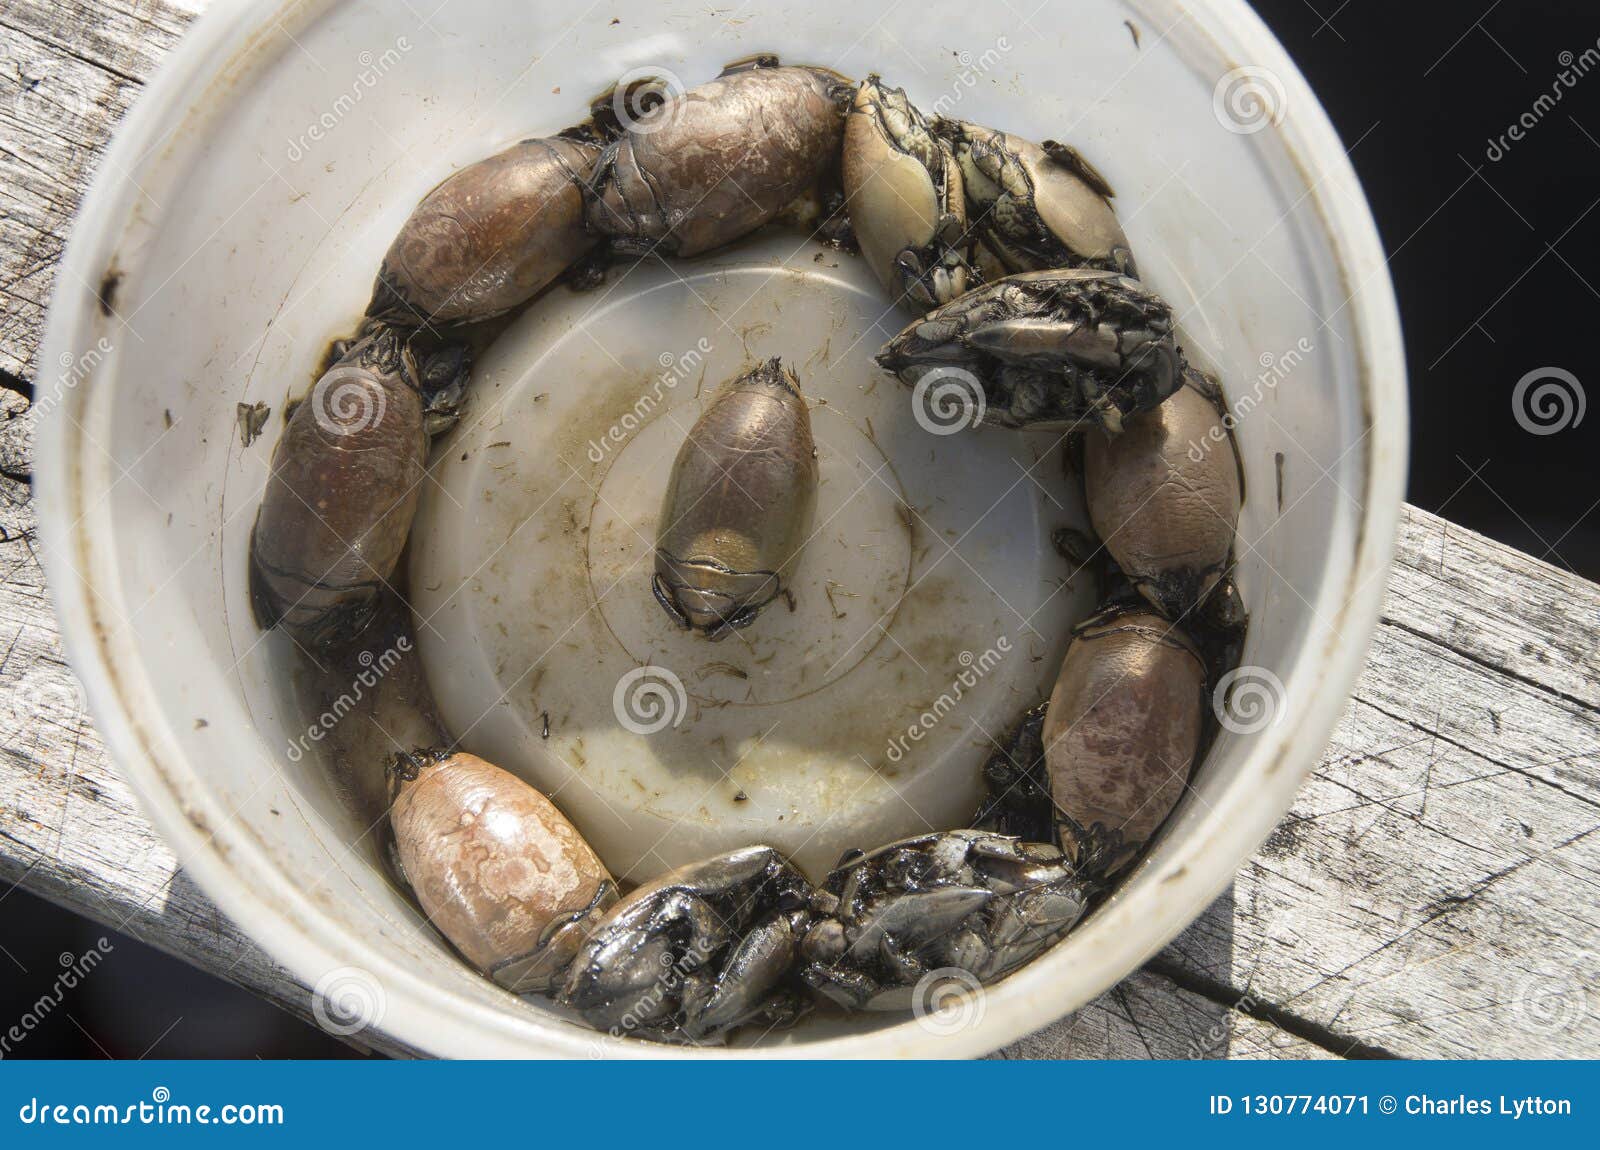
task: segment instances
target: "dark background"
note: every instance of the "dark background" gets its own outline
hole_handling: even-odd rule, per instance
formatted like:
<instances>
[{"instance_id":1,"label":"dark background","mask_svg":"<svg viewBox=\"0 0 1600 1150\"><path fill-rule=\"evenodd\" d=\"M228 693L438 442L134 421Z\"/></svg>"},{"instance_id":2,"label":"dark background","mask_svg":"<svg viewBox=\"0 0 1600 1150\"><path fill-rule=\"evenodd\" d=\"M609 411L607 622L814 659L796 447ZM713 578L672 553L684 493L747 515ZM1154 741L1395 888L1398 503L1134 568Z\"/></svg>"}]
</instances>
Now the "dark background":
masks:
<instances>
[{"instance_id":1,"label":"dark background","mask_svg":"<svg viewBox=\"0 0 1600 1150\"><path fill-rule=\"evenodd\" d=\"M1600 210L1600 66L1580 79L1524 136L1491 158L1489 147L1556 85L1564 52L1577 57L1600 41L1600 9L1590 0L1465 0L1257 0L1256 7L1290 51L1324 104L1360 173L1388 253L1405 328L1412 412L1410 501L1557 565L1600 580L1599 414L1549 436L1524 431L1513 416L1512 390L1529 372L1560 367L1600 393L1600 378L1588 356L1600 324L1600 262L1595 259ZM122 937L113 935L113 955L12 1054L17 1057L344 1056L351 1049L247 995ZM17 889L0 899L0 1020L16 1019L53 979L61 952L84 953L106 932Z\"/></svg>"},{"instance_id":2,"label":"dark background","mask_svg":"<svg viewBox=\"0 0 1600 1150\"><path fill-rule=\"evenodd\" d=\"M1600 399L1600 376L1589 357L1600 323L1600 209L1600 64L1581 79L1572 64L1573 87L1496 161L1489 147L1558 83L1563 52L1577 57L1600 41L1600 9L1590 0L1348 0L1259 0L1255 5L1302 69L1343 139L1366 190L1386 249L1405 327L1412 420L1409 501L1559 566L1600 580L1599 415L1553 435L1531 435L1513 419L1512 391L1529 371L1564 368Z\"/></svg>"}]
</instances>

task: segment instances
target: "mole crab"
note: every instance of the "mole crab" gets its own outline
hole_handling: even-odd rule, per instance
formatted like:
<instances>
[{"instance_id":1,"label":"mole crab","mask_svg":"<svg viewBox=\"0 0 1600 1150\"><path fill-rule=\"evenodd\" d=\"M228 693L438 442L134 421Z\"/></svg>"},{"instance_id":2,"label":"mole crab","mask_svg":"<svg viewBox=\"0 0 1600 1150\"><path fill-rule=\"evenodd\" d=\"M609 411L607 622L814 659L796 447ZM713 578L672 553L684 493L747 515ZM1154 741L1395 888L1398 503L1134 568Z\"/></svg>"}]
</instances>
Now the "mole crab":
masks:
<instances>
[{"instance_id":1,"label":"mole crab","mask_svg":"<svg viewBox=\"0 0 1600 1150\"><path fill-rule=\"evenodd\" d=\"M1007 427L1070 427L1090 418L1112 435L1120 433L1126 416L1156 407L1182 384L1182 358L1175 342L1171 306L1133 279L1098 269L1062 269L1019 273L975 289L910 324L884 346L876 361L913 385L929 368L970 374L985 394L983 421Z\"/></svg>"},{"instance_id":2,"label":"mole crab","mask_svg":"<svg viewBox=\"0 0 1600 1150\"><path fill-rule=\"evenodd\" d=\"M987 985L1023 965L1058 940L1079 920L1088 905L1085 887L1058 847L974 829L960 829L903 839L867 852L848 852L829 876L823 893L835 903L811 926L800 949L801 978L819 995L849 1010L904 1010L914 1005L922 979L953 969L965 971Z\"/></svg>"},{"instance_id":3,"label":"mole crab","mask_svg":"<svg viewBox=\"0 0 1600 1150\"><path fill-rule=\"evenodd\" d=\"M598 1028L657 1040L697 1042L716 1038L746 1022L788 1023L805 1011L804 999L784 985L799 943L810 922L813 888L801 873L772 847L754 845L681 867L635 889L603 919L578 952L559 996Z\"/></svg>"}]
</instances>

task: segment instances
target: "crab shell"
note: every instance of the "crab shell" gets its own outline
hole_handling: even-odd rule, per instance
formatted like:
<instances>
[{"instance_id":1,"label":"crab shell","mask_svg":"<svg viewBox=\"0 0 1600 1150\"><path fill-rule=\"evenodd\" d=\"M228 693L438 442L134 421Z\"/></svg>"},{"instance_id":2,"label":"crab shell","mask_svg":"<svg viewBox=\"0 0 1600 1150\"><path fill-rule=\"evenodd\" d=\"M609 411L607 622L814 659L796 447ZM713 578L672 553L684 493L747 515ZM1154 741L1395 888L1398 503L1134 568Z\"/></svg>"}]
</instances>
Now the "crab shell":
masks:
<instances>
[{"instance_id":1,"label":"crab shell","mask_svg":"<svg viewBox=\"0 0 1600 1150\"><path fill-rule=\"evenodd\" d=\"M566 973L558 996L598 1028L621 1029L649 1038L692 1041L715 1036L776 1005L808 918L807 908L813 893L809 882L774 848L757 844L686 865L644 883L621 900L590 933Z\"/></svg>"},{"instance_id":2,"label":"crab shell","mask_svg":"<svg viewBox=\"0 0 1600 1150\"><path fill-rule=\"evenodd\" d=\"M378 273L368 314L395 324L412 326L484 320L514 308L534 296L597 242L585 229L583 187L601 151L597 146L571 139L529 139L465 168L443 181L423 198L392 242Z\"/></svg>"},{"instance_id":3,"label":"crab shell","mask_svg":"<svg viewBox=\"0 0 1600 1150\"><path fill-rule=\"evenodd\" d=\"M843 181L849 216L862 254L882 285L897 299L906 292L904 255L924 267L940 262L945 236L953 230L957 236L965 230L965 202L960 171L944 142L933 135L925 120L898 89L885 89L874 75L859 84L844 126ZM931 303L944 303L967 290L969 274L964 262L949 269L949 286L933 295Z\"/></svg>"},{"instance_id":4,"label":"crab shell","mask_svg":"<svg viewBox=\"0 0 1600 1150\"><path fill-rule=\"evenodd\" d=\"M999 263L1009 272L1080 266L1096 267L1138 276L1128 240L1109 202L1111 190L1099 173L1071 148L1051 142L1043 147L1019 136L960 121L941 120L935 127L949 140L963 177L970 219Z\"/></svg>"},{"instance_id":5,"label":"crab shell","mask_svg":"<svg viewBox=\"0 0 1600 1150\"><path fill-rule=\"evenodd\" d=\"M794 376L773 359L740 377L720 395L694 425L676 458L661 513L655 558L655 592L663 607L682 626L721 638L727 628L747 625L759 610L782 592L784 581L809 532L816 504L817 466L808 409Z\"/></svg>"},{"instance_id":6,"label":"crab shell","mask_svg":"<svg viewBox=\"0 0 1600 1150\"><path fill-rule=\"evenodd\" d=\"M594 231L612 238L612 246L620 252L691 256L726 244L773 220L792 201L817 185L838 156L842 137L842 110L834 95L839 81L821 70L798 67L752 67L726 74L674 97L627 128L626 135L608 147L595 170L587 220Z\"/></svg>"},{"instance_id":7,"label":"crab shell","mask_svg":"<svg viewBox=\"0 0 1600 1150\"><path fill-rule=\"evenodd\" d=\"M257 621L264 629L280 625L299 643L323 649L352 639L368 621L395 567L410 530L425 465L427 442L417 366L401 335L382 327L352 346L321 378L295 410L274 453L272 469L251 539L250 587Z\"/></svg>"},{"instance_id":8,"label":"crab shell","mask_svg":"<svg viewBox=\"0 0 1600 1150\"><path fill-rule=\"evenodd\" d=\"M455 752L407 771L405 759L399 765L396 793L390 815L399 861L425 915L469 962L509 988L522 992L544 990L575 954L586 930L574 929L599 916L615 901L615 888L603 864L570 821L543 794L515 776L471 754Z\"/></svg>"},{"instance_id":9,"label":"crab shell","mask_svg":"<svg viewBox=\"0 0 1600 1150\"><path fill-rule=\"evenodd\" d=\"M1090 268L1064 268L1014 274L970 291L912 323L885 344L875 361L913 385L921 368L956 368L984 388L988 404L982 421L1007 426L1071 427L1089 413L1111 434L1119 433L1126 414L1155 407L1182 383L1182 357L1174 339L1171 306L1136 281L1114 272Z\"/></svg>"},{"instance_id":10,"label":"crab shell","mask_svg":"<svg viewBox=\"0 0 1600 1150\"><path fill-rule=\"evenodd\" d=\"M1051 796L1062 821L1062 846L1095 878L1113 873L1129 862L1181 799L1200 747L1206 691L1206 665L1192 641L1172 623L1146 611L1109 612L1081 626L1069 647L1050 699L1042 732Z\"/></svg>"},{"instance_id":11,"label":"crab shell","mask_svg":"<svg viewBox=\"0 0 1600 1150\"><path fill-rule=\"evenodd\" d=\"M924 834L886 844L869 852L849 851L830 875L817 901L833 900L833 910L814 921L800 948L801 977L817 994L848 1009L901 1010L912 1008L932 977L958 968L986 984L1005 976L1044 950L1074 926L1087 908L1087 888L1058 847L971 828Z\"/></svg>"},{"instance_id":12,"label":"crab shell","mask_svg":"<svg viewBox=\"0 0 1600 1150\"><path fill-rule=\"evenodd\" d=\"M1111 437L1096 429L1087 432L1084 448L1084 480L1087 505L1093 526L1114 559L1138 590L1169 618L1180 619L1206 598L1225 572L1233 545L1242 496L1239 464L1231 438L1216 407L1202 390L1203 381L1191 370L1184 386L1156 409L1127 418L1122 435Z\"/></svg>"}]
</instances>

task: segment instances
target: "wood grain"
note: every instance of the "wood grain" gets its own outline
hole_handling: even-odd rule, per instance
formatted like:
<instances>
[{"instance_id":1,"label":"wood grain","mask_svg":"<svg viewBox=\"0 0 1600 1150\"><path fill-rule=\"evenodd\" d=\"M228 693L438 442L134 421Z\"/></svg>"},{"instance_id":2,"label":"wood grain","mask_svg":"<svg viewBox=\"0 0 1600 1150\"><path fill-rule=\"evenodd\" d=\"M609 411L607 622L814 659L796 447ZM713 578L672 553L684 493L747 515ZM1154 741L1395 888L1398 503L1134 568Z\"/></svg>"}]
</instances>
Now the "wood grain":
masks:
<instances>
[{"instance_id":1,"label":"wood grain","mask_svg":"<svg viewBox=\"0 0 1600 1150\"><path fill-rule=\"evenodd\" d=\"M93 2L9 1L0 8L0 372L19 380L32 379L49 294L74 213L112 131L154 69L203 5L203 0L102 0Z\"/></svg>"}]
</instances>

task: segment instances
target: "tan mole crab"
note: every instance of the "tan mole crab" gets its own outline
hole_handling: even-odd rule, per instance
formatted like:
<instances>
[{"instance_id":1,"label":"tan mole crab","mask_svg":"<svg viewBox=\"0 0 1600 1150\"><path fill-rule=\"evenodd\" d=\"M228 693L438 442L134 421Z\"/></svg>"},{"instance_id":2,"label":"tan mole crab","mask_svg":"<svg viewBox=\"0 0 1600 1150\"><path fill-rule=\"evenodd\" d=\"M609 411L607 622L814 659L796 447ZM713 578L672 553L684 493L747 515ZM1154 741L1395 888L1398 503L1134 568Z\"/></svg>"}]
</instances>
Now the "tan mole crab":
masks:
<instances>
[{"instance_id":1,"label":"tan mole crab","mask_svg":"<svg viewBox=\"0 0 1600 1150\"><path fill-rule=\"evenodd\" d=\"M967 219L961 172L949 148L900 89L888 87L874 74L857 87L844 127L843 178L848 214L864 258L892 298L922 311L951 301L978 282L963 251Z\"/></svg>"},{"instance_id":2,"label":"tan mole crab","mask_svg":"<svg viewBox=\"0 0 1600 1150\"><path fill-rule=\"evenodd\" d=\"M1238 624L1238 595L1228 586L1218 596L1211 594L1228 577L1243 491L1239 460L1219 407L1220 392L1214 380L1191 368L1185 372L1185 383L1163 405L1127 419L1124 434L1112 437L1092 429L1083 436L1083 480L1086 504L1094 530L1120 568L1141 594L1171 620L1185 620L1204 604L1206 623Z\"/></svg>"},{"instance_id":3,"label":"tan mole crab","mask_svg":"<svg viewBox=\"0 0 1600 1150\"><path fill-rule=\"evenodd\" d=\"M962 121L939 119L932 127L948 143L961 170L971 226L988 253L1007 272L1079 267L1097 268L1139 278L1130 245L1108 201L1115 195L1104 177L1072 147L1052 140L1040 145L1018 136Z\"/></svg>"},{"instance_id":4,"label":"tan mole crab","mask_svg":"<svg viewBox=\"0 0 1600 1150\"><path fill-rule=\"evenodd\" d=\"M616 901L616 887L605 867L583 836L548 798L521 779L476 756L460 751L436 750L396 755L390 774L394 796L389 815L399 864L429 920L472 964L504 987L521 993L546 992L569 964L590 927Z\"/></svg>"},{"instance_id":5,"label":"tan mole crab","mask_svg":"<svg viewBox=\"0 0 1600 1150\"><path fill-rule=\"evenodd\" d=\"M424 379L429 370L418 365L404 334L379 323L342 353L295 409L274 452L271 472L250 543L250 587L257 622L264 628L282 627L298 642L314 649L353 641L374 613L408 537L426 461L429 421ZM452 371L466 372L464 360L446 356ZM447 392L456 384L439 384Z\"/></svg>"},{"instance_id":6,"label":"tan mole crab","mask_svg":"<svg viewBox=\"0 0 1600 1150\"><path fill-rule=\"evenodd\" d=\"M1019 273L973 290L909 325L886 344L876 361L912 384L928 369L966 373L983 392L983 421L1007 427L1072 427L1091 419L1111 435L1120 434L1126 416L1156 407L1180 386L1183 359L1175 342L1171 306L1137 282L1113 272L1091 269L1064 269Z\"/></svg>"},{"instance_id":7,"label":"tan mole crab","mask_svg":"<svg viewBox=\"0 0 1600 1150\"><path fill-rule=\"evenodd\" d=\"M644 884L623 899L596 927L574 959L558 996L598 1029L660 1040L697 1042L716 1038L744 1023L760 1020L775 1026L791 1022L805 1009L805 1002L786 982L799 943L810 921L814 890L802 874L770 846L752 846L690 864Z\"/></svg>"},{"instance_id":8,"label":"tan mole crab","mask_svg":"<svg viewBox=\"0 0 1600 1150\"><path fill-rule=\"evenodd\" d=\"M966 972L984 984L998 980L1043 952L1075 925L1087 907L1087 888L1058 847L974 829L960 829L903 839L867 852L848 852L829 876L818 902L830 897L834 905L816 918L800 948L801 977L817 995L849 1010L905 1010L915 1003L918 985L925 977L954 969Z\"/></svg>"},{"instance_id":9,"label":"tan mole crab","mask_svg":"<svg viewBox=\"0 0 1600 1150\"><path fill-rule=\"evenodd\" d=\"M529 139L461 170L437 185L416 207L391 244L378 273L367 314L401 326L481 321L499 315L529 300L595 245L597 238L585 226L586 183L602 150L595 144L567 138Z\"/></svg>"},{"instance_id":10,"label":"tan mole crab","mask_svg":"<svg viewBox=\"0 0 1600 1150\"><path fill-rule=\"evenodd\" d=\"M843 127L843 78L820 69L773 65L768 57L737 65L714 80L665 99L623 126L626 134L608 146L595 167L587 216L590 229L608 239L611 250L623 255L691 256L730 242L775 219L793 201L816 188L838 159Z\"/></svg>"},{"instance_id":11,"label":"tan mole crab","mask_svg":"<svg viewBox=\"0 0 1600 1150\"><path fill-rule=\"evenodd\" d=\"M659 520L653 588L658 603L678 625L717 640L753 621L764 607L781 594L812 524L818 480L816 454L808 409L795 377L775 358L748 371L731 383L692 427L675 460Z\"/></svg>"},{"instance_id":12,"label":"tan mole crab","mask_svg":"<svg viewBox=\"0 0 1600 1150\"><path fill-rule=\"evenodd\" d=\"M989 797L975 821L1000 832L1045 836L1059 843L1082 877L1097 890L1134 859L1178 804L1201 749L1206 705L1207 667L1199 650L1186 633L1147 609L1116 606L1104 610L1076 628L1048 704L1028 710L983 768Z\"/></svg>"}]
</instances>

